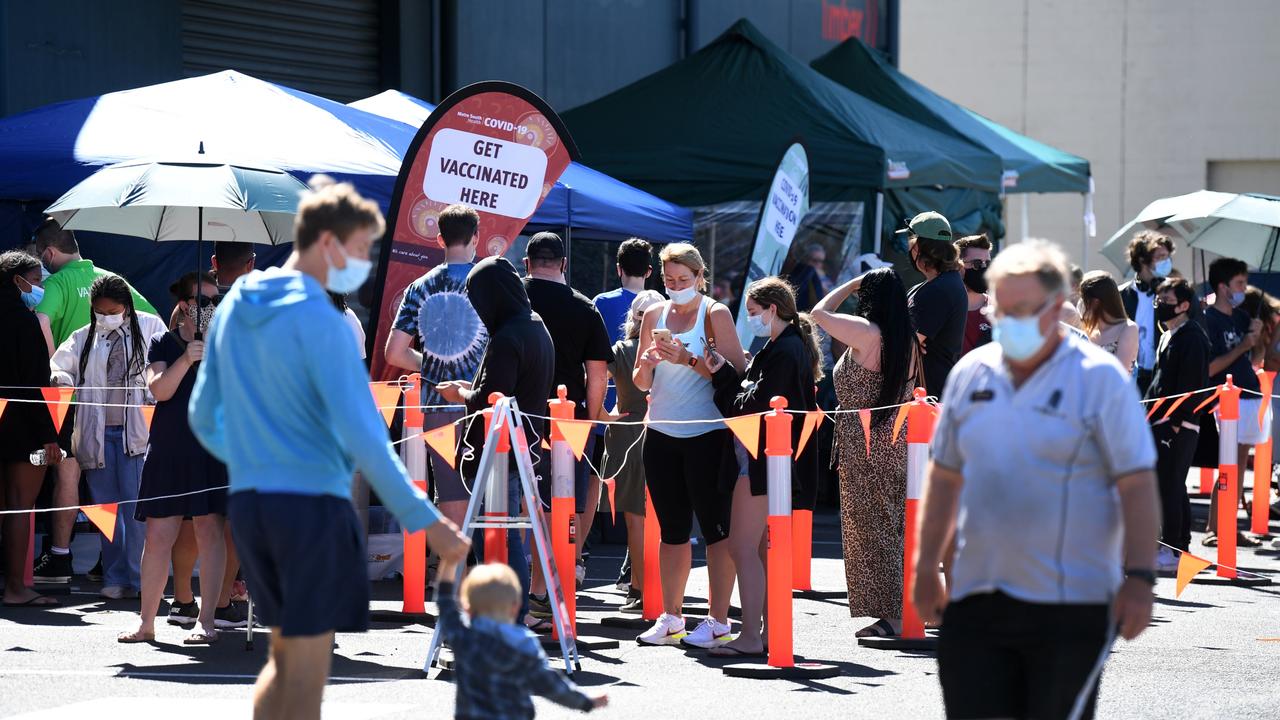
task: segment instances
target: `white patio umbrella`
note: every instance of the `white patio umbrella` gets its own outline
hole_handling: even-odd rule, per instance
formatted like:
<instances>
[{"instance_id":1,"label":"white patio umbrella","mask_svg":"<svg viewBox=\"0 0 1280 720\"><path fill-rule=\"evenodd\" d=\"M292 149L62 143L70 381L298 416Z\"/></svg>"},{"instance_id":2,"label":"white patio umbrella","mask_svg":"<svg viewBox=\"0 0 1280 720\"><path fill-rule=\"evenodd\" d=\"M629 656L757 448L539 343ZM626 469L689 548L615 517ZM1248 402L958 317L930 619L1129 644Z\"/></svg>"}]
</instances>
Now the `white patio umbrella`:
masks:
<instances>
[{"instance_id":1,"label":"white patio umbrella","mask_svg":"<svg viewBox=\"0 0 1280 720\"><path fill-rule=\"evenodd\" d=\"M1107 240L1099 251L1123 271L1130 270L1127 255L1128 244L1135 233L1142 229L1159 230L1172 234L1185 243L1185 238L1177 231L1168 227L1166 221L1173 216L1187 212L1204 212L1219 207L1235 197L1233 194L1208 191L1199 191L1191 194L1158 199L1149 204L1128 223Z\"/></svg>"},{"instance_id":2,"label":"white patio umbrella","mask_svg":"<svg viewBox=\"0 0 1280 720\"><path fill-rule=\"evenodd\" d=\"M1186 247L1242 260L1252 267L1265 271L1274 269L1280 245L1280 197L1249 193L1245 194L1201 191L1185 195L1159 199L1148 205L1129 223L1109 239L1101 252L1121 269L1128 270L1126 249L1131 236L1141 228L1157 230L1171 235Z\"/></svg>"},{"instance_id":3,"label":"white patio umbrella","mask_svg":"<svg viewBox=\"0 0 1280 720\"><path fill-rule=\"evenodd\" d=\"M299 199L308 187L287 173L264 165L220 162L203 154L203 144L199 153L187 159L154 161L134 160L107 166L73 187L46 210L64 229L102 232L140 237L156 241L197 241L197 258L202 257L201 243L210 229L218 240L276 245L292 241L292 225ZM197 302L201 287L197 282Z\"/></svg>"}]
</instances>

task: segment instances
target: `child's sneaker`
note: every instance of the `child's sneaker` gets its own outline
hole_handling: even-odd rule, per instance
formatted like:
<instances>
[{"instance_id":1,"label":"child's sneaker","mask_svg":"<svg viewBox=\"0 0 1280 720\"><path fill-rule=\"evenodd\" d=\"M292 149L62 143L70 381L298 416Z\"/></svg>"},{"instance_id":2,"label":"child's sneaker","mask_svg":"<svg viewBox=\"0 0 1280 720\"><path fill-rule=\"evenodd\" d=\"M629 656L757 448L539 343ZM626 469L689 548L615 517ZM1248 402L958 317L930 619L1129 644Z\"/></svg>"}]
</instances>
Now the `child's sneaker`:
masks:
<instances>
[{"instance_id":1,"label":"child's sneaker","mask_svg":"<svg viewBox=\"0 0 1280 720\"><path fill-rule=\"evenodd\" d=\"M636 638L637 643L648 645L675 645L686 635L684 618L664 612L650 629Z\"/></svg>"},{"instance_id":2,"label":"child's sneaker","mask_svg":"<svg viewBox=\"0 0 1280 720\"><path fill-rule=\"evenodd\" d=\"M680 641L682 645L706 649L717 647L726 643L732 639L730 625L722 624L709 617L701 622L692 633L688 634Z\"/></svg>"}]
</instances>

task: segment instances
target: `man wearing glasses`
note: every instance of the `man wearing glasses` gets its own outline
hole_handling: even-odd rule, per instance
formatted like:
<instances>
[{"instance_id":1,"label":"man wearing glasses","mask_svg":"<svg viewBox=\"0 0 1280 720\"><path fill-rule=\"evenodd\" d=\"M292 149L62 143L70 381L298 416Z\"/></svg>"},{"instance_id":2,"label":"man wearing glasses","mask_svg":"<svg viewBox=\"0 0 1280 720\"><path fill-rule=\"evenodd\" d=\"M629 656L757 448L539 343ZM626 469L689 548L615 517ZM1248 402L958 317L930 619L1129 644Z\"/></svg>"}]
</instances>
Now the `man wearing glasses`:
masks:
<instances>
[{"instance_id":1,"label":"man wearing glasses","mask_svg":"<svg viewBox=\"0 0 1280 720\"><path fill-rule=\"evenodd\" d=\"M962 237L955 244L963 269L963 278L968 301L968 306L961 353L966 354L972 350L991 341L991 322L981 310L988 305L986 270L991 261L992 244L984 233Z\"/></svg>"}]
</instances>

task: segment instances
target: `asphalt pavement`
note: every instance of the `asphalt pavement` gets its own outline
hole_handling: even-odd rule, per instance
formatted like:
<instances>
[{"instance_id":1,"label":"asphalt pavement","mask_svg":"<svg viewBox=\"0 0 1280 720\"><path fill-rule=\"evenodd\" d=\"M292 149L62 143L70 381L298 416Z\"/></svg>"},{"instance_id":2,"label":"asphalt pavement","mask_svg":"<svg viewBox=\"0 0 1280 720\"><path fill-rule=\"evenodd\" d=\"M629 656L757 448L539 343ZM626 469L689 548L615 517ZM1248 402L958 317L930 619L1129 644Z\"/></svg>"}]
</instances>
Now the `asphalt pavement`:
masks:
<instances>
[{"instance_id":1,"label":"asphalt pavement","mask_svg":"<svg viewBox=\"0 0 1280 720\"><path fill-rule=\"evenodd\" d=\"M935 718L944 716L934 657L929 653L858 647L852 633L870 621L847 616L837 517L830 512L816 516L813 584L818 594L797 595L794 606L796 656L837 665L840 675L828 680L759 680L728 677L720 669L728 662L675 647L637 647L633 632L600 626L599 619L616 613L623 595L612 587L623 549L616 546L596 546L589 565L588 589L580 595L579 634L620 640L620 647L585 653L576 680L593 692L608 692L612 704L599 717L640 719ZM253 650L246 650L243 631L225 632L216 646L182 646L183 630L159 623L157 645L120 645L114 637L136 622L137 600L105 601L96 596L97 586L77 577L63 607L55 610L0 609L0 716L30 718L247 718L252 681L264 661L268 636L259 633ZM1118 641L1103 676L1097 716L1107 718L1276 718L1280 710L1280 553L1265 548L1241 551L1239 567L1275 577L1277 585L1251 587L1194 582L1177 600L1171 578L1160 582L1153 626L1134 642ZM449 672L421 672L432 630L428 624L376 622L368 634L339 634L324 711L327 718L452 718L454 689ZM375 583L375 609L398 610L398 582ZM691 576L688 603L705 603L707 572L700 563ZM539 717L566 718L579 715L538 699ZM1200 547L1198 533L1192 551L1213 560L1215 551ZM1192 500L1201 525L1208 502L1198 499Z\"/></svg>"}]
</instances>

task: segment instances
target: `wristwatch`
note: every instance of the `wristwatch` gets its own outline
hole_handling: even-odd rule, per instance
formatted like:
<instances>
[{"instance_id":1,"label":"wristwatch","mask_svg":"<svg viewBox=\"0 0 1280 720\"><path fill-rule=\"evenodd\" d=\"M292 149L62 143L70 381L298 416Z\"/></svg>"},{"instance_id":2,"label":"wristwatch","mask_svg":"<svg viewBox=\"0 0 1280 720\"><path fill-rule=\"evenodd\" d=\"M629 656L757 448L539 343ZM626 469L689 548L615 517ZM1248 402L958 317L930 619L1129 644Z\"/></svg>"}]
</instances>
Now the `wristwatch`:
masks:
<instances>
[{"instance_id":1,"label":"wristwatch","mask_svg":"<svg viewBox=\"0 0 1280 720\"><path fill-rule=\"evenodd\" d=\"M1125 578L1134 578L1149 583L1153 588L1157 582L1157 575L1152 569L1132 568L1124 568L1124 574Z\"/></svg>"},{"instance_id":2,"label":"wristwatch","mask_svg":"<svg viewBox=\"0 0 1280 720\"><path fill-rule=\"evenodd\" d=\"M698 357L690 352L690 354L688 362L688 366L691 368L695 367L697 363Z\"/></svg>"}]
</instances>

